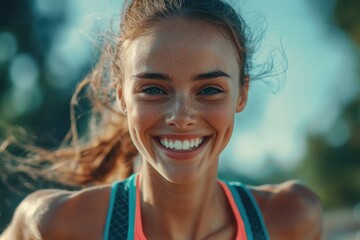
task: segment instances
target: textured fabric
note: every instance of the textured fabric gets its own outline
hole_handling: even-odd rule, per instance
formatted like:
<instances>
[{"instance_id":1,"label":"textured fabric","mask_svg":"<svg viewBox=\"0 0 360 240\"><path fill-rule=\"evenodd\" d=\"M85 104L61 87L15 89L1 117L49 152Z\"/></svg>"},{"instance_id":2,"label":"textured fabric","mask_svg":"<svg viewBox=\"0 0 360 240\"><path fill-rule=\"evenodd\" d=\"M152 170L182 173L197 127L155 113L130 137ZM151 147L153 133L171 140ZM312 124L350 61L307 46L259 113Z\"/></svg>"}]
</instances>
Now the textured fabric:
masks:
<instances>
[{"instance_id":1,"label":"textured fabric","mask_svg":"<svg viewBox=\"0 0 360 240\"><path fill-rule=\"evenodd\" d=\"M117 183L118 185L116 189L114 207L113 205L113 210L111 214L110 226L108 236L108 240L126 240L127 238L129 222L129 210L128 212L129 204L129 193L128 195L129 190L125 180Z\"/></svg>"},{"instance_id":2,"label":"textured fabric","mask_svg":"<svg viewBox=\"0 0 360 240\"><path fill-rule=\"evenodd\" d=\"M109 208L110 218L108 222L109 226L104 227L108 232L103 236L108 236L107 240L124 240L128 239L128 232L133 230L131 226L135 224L135 219L129 218L130 205L135 205L136 197L129 197L130 191L129 186L131 188L135 187L128 183L131 181L128 179L121 182L114 183L117 185L115 195L115 199L112 207ZM269 238L260 212L255 201L253 199L251 193L247 190L245 186L239 183L229 183L228 185L237 190L231 194L239 195L233 197L239 197L243 208L245 209L245 216L242 215L245 224L250 226L251 231L250 236L247 236L248 240L268 240ZM129 224L129 219L134 222ZM128 203L133 200L133 203Z\"/></svg>"},{"instance_id":3,"label":"textured fabric","mask_svg":"<svg viewBox=\"0 0 360 240\"><path fill-rule=\"evenodd\" d=\"M140 191L139 176L136 180L136 201L135 226L135 240L146 240L146 238L143 232L142 223L141 213L140 196Z\"/></svg>"},{"instance_id":4,"label":"textured fabric","mask_svg":"<svg viewBox=\"0 0 360 240\"><path fill-rule=\"evenodd\" d=\"M249 221L253 237L254 240L267 240L269 239L264 225L262 221L262 219L255 206L248 193L244 188L243 186L239 185L235 184L237 185L233 185L239 194L242 202L246 211L247 216Z\"/></svg>"},{"instance_id":5,"label":"textured fabric","mask_svg":"<svg viewBox=\"0 0 360 240\"><path fill-rule=\"evenodd\" d=\"M236 220L237 226L237 231L236 235L235 240L248 240L243 219L240 213L237 205L229 188L224 182L220 181L219 182L219 183L223 190L225 194L233 212L234 216Z\"/></svg>"}]
</instances>

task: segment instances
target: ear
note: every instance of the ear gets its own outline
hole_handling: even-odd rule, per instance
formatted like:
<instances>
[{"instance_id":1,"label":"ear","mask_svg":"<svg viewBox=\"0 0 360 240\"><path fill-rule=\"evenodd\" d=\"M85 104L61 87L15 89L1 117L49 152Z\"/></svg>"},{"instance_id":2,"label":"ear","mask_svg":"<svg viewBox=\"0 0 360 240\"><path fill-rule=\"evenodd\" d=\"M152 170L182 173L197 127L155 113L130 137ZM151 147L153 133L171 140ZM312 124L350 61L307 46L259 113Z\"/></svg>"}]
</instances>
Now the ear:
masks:
<instances>
[{"instance_id":1,"label":"ear","mask_svg":"<svg viewBox=\"0 0 360 240\"><path fill-rule=\"evenodd\" d=\"M250 80L249 76L246 76L243 81L240 87L239 88L239 93L237 101L236 110L237 113L243 111L246 105L248 97L249 85L249 80Z\"/></svg>"},{"instance_id":2,"label":"ear","mask_svg":"<svg viewBox=\"0 0 360 240\"><path fill-rule=\"evenodd\" d=\"M126 111L126 106L123 93L123 89L121 88L120 83L117 87L116 97L117 99L117 103L119 107L120 112L126 115L127 109Z\"/></svg>"}]
</instances>

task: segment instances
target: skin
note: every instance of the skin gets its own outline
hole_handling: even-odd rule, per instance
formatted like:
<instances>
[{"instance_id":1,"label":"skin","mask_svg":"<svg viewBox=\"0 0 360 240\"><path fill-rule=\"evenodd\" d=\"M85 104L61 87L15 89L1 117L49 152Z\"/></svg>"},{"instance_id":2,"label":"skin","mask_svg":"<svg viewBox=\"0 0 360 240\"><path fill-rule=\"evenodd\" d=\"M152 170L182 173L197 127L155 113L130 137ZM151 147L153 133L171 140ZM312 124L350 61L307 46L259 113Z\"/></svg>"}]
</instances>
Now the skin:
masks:
<instances>
[{"instance_id":1,"label":"skin","mask_svg":"<svg viewBox=\"0 0 360 240\"><path fill-rule=\"evenodd\" d=\"M127 115L131 137L142 157L143 161L140 169L141 207L143 230L148 239L234 239L236 232L233 215L223 192L217 182L218 157L230 139L234 125L234 115L244 109L247 100L248 84L239 85L240 73L238 56L234 44L217 28L207 22L181 17L172 17L157 24L148 32L127 44L123 84L118 90L118 98L120 106ZM0 239L102 239L110 192L110 186L101 186L74 192L55 190L38 191L28 197L18 208L10 225ZM252 188L251 190L263 214L271 239L321 239L321 205L315 194L297 182L291 181L277 185L266 185ZM162 138L182 140L197 138L206 139L197 150L179 153L163 147L158 141Z\"/></svg>"}]
</instances>

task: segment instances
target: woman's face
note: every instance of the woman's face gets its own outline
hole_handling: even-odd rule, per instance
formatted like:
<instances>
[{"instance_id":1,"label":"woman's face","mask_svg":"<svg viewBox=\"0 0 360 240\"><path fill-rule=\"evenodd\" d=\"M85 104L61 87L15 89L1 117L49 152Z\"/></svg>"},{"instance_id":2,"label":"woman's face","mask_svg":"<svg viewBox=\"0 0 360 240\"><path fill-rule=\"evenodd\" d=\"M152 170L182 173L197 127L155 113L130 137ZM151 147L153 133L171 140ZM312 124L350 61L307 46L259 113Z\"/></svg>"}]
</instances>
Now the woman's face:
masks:
<instances>
[{"instance_id":1,"label":"woman's face","mask_svg":"<svg viewBox=\"0 0 360 240\"><path fill-rule=\"evenodd\" d=\"M233 130L235 113L243 110L247 96L247 86L239 87L240 71L237 50L233 43L221 33L217 27L207 22L183 17L170 17L154 26L143 35L128 43L124 56L124 79L122 87L119 91L119 100L127 115L130 133L133 141L143 158L143 167L152 174L160 175L169 181L180 183L190 182L210 174L217 174L217 168L219 155L228 143Z\"/></svg>"}]
</instances>

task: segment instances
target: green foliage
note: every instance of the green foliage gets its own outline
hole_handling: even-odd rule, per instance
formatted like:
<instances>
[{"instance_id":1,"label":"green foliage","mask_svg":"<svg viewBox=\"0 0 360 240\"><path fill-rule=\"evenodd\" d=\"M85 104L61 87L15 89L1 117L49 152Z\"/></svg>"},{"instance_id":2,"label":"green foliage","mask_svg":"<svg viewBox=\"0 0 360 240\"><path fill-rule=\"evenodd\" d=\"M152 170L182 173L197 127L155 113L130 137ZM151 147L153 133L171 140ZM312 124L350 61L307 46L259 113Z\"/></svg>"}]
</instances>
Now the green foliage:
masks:
<instances>
[{"instance_id":1,"label":"green foliage","mask_svg":"<svg viewBox=\"0 0 360 240\"><path fill-rule=\"evenodd\" d=\"M301 168L299 169L300 175L309 181L322 200L325 208L332 208L344 206L353 206L360 201L360 96L357 96L344 107L338 119L327 133L323 135L310 136L308 141L309 149ZM338 0L336 6L334 13L334 18L338 27L350 36L356 45L358 50L360 50L360 2L356 0ZM344 138L345 133L345 140L335 144L329 140L329 135L336 139ZM360 75L357 80L360 86ZM343 126L339 132L339 126Z\"/></svg>"},{"instance_id":2,"label":"green foliage","mask_svg":"<svg viewBox=\"0 0 360 240\"><path fill-rule=\"evenodd\" d=\"M360 106L360 98L348 105L344 110L341 118L346 120L346 123L351 130L348 140L340 146L334 146L327 142L325 136L311 136L309 139L309 150L306 158L300 170L303 176L310 181L315 190L320 196L326 208L332 208L344 206L353 206L359 201L360 197L360 116L359 112Z\"/></svg>"},{"instance_id":3,"label":"green foliage","mask_svg":"<svg viewBox=\"0 0 360 240\"><path fill-rule=\"evenodd\" d=\"M356 44L360 45L360 1L356 0L338 0L337 3L336 9L334 14L336 22L340 28L344 30L353 39Z\"/></svg>"}]
</instances>

